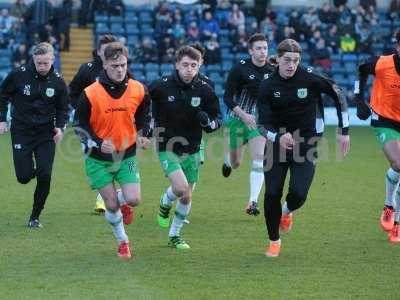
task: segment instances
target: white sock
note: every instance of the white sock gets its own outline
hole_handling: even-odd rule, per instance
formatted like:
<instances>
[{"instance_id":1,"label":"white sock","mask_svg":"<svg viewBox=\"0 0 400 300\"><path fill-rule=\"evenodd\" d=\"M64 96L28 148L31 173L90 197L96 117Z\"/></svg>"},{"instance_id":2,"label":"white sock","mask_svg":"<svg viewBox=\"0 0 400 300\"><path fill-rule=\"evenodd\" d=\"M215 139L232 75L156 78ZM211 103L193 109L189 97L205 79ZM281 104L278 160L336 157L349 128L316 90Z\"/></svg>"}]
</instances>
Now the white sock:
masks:
<instances>
[{"instance_id":1,"label":"white sock","mask_svg":"<svg viewBox=\"0 0 400 300\"><path fill-rule=\"evenodd\" d=\"M250 175L250 201L257 202L258 202L258 198L261 191L262 186L264 182L263 161L261 160L254 160L252 163Z\"/></svg>"},{"instance_id":2,"label":"white sock","mask_svg":"<svg viewBox=\"0 0 400 300\"><path fill-rule=\"evenodd\" d=\"M397 186L400 176L400 174L392 169L393 168L389 168L386 174L386 194L385 205L389 206L393 206L393 200L394 192Z\"/></svg>"},{"instance_id":3,"label":"white sock","mask_svg":"<svg viewBox=\"0 0 400 300\"><path fill-rule=\"evenodd\" d=\"M394 200L395 216L395 222L400 222L400 189L398 188L395 194Z\"/></svg>"},{"instance_id":4,"label":"white sock","mask_svg":"<svg viewBox=\"0 0 400 300\"><path fill-rule=\"evenodd\" d=\"M229 151L228 153L225 153L224 158L224 164L230 167L231 167L230 155Z\"/></svg>"},{"instance_id":5,"label":"white sock","mask_svg":"<svg viewBox=\"0 0 400 300\"><path fill-rule=\"evenodd\" d=\"M187 204L183 204L179 201L178 201L176 206L175 213L170 229L169 234L170 237L174 236L178 236L180 235L180 231L183 226L185 220L190 211L191 205L191 203Z\"/></svg>"},{"instance_id":6,"label":"white sock","mask_svg":"<svg viewBox=\"0 0 400 300\"><path fill-rule=\"evenodd\" d=\"M122 220L122 214L120 210L119 210L115 213L112 212L108 210L106 210L105 215L106 220L111 224L113 233L116 238L117 238L118 242L127 241L128 241L128 237L126 234Z\"/></svg>"},{"instance_id":7,"label":"white sock","mask_svg":"<svg viewBox=\"0 0 400 300\"><path fill-rule=\"evenodd\" d=\"M168 187L167 191L163 194L161 202L162 202L162 205L170 207L171 205L172 207L173 201L175 201L178 197L178 196L174 194L174 193L171 186L169 187Z\"/></svg>"},{"instance_id":8,"label":"white sock","mask_svg":"<svg viewBox=\"0 0 400 300\"><path fill-rule=\"evenodd\" d=\"M284 214L288 214L292 212L288 209L287 202L285 202L282 207L282 213Z\"/></svg>"},{"instance_id":9,"label":"white sock","mask_svg":"<svg viewBox=\"0 0 400 300\"><path fill-rule=\"evenodd\" d=\"M118 201L121 206L127 204L127 203L124 197L121 189L118 189L116 190L117 194L117 199Z\"/></svg>"}]
</instances>

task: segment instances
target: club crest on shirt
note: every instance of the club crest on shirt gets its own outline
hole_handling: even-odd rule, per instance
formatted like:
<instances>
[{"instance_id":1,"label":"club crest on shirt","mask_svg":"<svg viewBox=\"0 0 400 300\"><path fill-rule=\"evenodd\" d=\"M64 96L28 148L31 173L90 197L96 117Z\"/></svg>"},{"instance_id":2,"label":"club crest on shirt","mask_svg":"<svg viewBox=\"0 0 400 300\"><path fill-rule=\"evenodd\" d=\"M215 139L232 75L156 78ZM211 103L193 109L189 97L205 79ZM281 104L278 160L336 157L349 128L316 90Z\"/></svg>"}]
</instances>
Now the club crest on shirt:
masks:
<instances>
[{"instance_id":1,"label":"club crest on shirt","mask_svg":"<svg viewBox=\"0 0 400 300\"><path fill-rule=\"evenodd\" d=\"M49 97L53 97L54 95L55 90L52 88L47 88L46 91L46 96Z\"/></svg>"},{"instance_id":2,"label":"club crest on shirt","mask_svg":"<svg viewBox=\"0 0 400 300\"><path fill-rule=\"evenodd\" d=\"M308 92L307 88L302 88L297 90L297 94L298 98L303 99L307 97L308 93Z\"/></svg>"},{"instance_id":3,"label":"club crest on shirt","mask_svg":"<svg viewBox=\"0 0 400 300\"><path fill-rule=\"evenodd\" d=\"M200 97L192 97L191 101L191 105L194 107L198 107L200 105L201 99Z\"/></svg>"}]
</instances>

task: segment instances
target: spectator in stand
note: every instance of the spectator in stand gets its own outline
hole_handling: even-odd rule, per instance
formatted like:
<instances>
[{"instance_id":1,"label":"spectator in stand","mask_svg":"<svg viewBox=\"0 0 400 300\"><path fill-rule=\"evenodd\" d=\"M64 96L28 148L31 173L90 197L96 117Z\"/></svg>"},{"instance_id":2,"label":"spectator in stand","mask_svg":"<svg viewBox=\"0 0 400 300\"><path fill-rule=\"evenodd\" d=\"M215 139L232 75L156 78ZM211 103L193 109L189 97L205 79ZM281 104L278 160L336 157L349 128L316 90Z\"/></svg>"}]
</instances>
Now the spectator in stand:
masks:
<instances>
[{"instance_id":1,"label":"spectator in stand","mask_svg":"<svg viewBox=\"0 0 400 300\"><path fill-rule=\"evenodd\" d=\"M22 66L27 64L29 60L29 55L28 53L27 46L25 43L21 43L17 46L19 47L12 53L12 59L11 57L12 64L14 68L18 68Z\"/></svg>"},{"instance_id":2,"label":"spectator in stand","mask_svg":"<svg viewBox=\"0 0 400 300\"><path fill-rule=\"evenodd\" d=\"M233 4L231 9L229 13L228 20L229 27L232 29L236 29L237 28L241 25L245 25L245 16L243 12L239 7L239 5L235 3L236 4Z\"/></svg>"},{"instance_id":3,"label":"spectator in stand","mask_svg":"<svg viewBox=\"0 0 400 300\"><path fill-rule=\"evenodd\" d=\"M377 5L376 0L360 0L359 3L359 5L363 7L365 10L369 11L371 6L372 6L375 11Z\"/></svg>"},{"instance_id":4,"label":"spectator in stand","mask_svg":"<svg viewBox=\"0 0 400 300\"><path fill-rule=\"evenodd\" d=\"M151 62L154 63L158 63L158 54L157 47L152 39L148 37L144 37L141 45L140 45L136 48L134 52L135 57L134 61L142 63L147 63Z\"/></svg>"},{"instance_id":5,"label":"spectator in stand","mask_svg":"<svg viewBox=\"0 0 400 300\"><path fill-rule=\"evenodd\" d=\"M193 22L195 22L197 26L197 24L199 20L197 15L196 10L192 9L191 8L184 16L184 24L185 22L186 26L191 26L189 25Z\"/></svg>"},{"instance_id":6,"label":"spectator in stand","mask_svg":"<svg viewBox=\"0 0 400 300\"><path fill-rule=\"evenodd\" d=\"M318 15L321 22L325 24L335 24L337 20L338 17L336 12L330 4L330 3L327 2L323 4L322 8L318 11Z\"/></svg>"},{"instance_id":7,"label":"spectator in stand","mask_svg":"<svg viewBox=\"0 0 400 300\"><path fill-rule=\"evenodd\" d=\"M173 37L170 35L165 35L163 39L158 44L159 54L160 60L161 60L163 56L167 54L167 50L171 48L175 49L175 43Z\"/></svg>"},{"instance_id":8,"label":"spectator in stand","mask_svg":"<svg viewBox=\"0 0 400 300\"><path fill-rule=\"evenodd\" d=\"M333 3L336 8L339 8L341 6L346 6L347 4L347 0L333 0Z\"/></svg>"},{"instance_id":9,"label":"spectator in stand","mask_svg":"<svg viewBox=\"0 0 400 300\"><path fill-rule=\"evenodd\" d=\"M317 12L315 7L311 6L313 7L308 8L307 13L303 14L303 15L301 18L301 23L308 28L310 28L313 26L311 25L320 26L321 24L321 22L316 12Z\"/></svg>"},{"instance_id":10,"label":"spectator in stand","mask_svg":"<svg viewBox=\"0 0 400 300\"><path fill-rule=\"evenodd\" d=\"M284 27L277 31L277 41L281 41L287 39L292 39L296 36L294 28L289 26L284 26Z\"/></svg>"},{"instance_id":11,"label":"spectator in stand","mask_svg":"<svg viewBox=\"0 0 400 300\"><path fill-rule=\"evenodd\" d=\"M108 12L109 8L107 0L87 0L85 1L93 2L93 8L94 12L99 14L108 15Z\"/></svg>"},{"instance_id":12,"label":"spectator in stand","mask_svg":"<svg viewBox=\"0 0 400 300\"><path fill-rule=\"evenodd\" d=\"M212 35L211 39L205 42L205 47L206 51L204 60L206 64L215 64L220 63L220 58L221 60L220 53L220 47L217 39L217 35Z\"/></svg>"},{"instance_id":13,"label":"spectator in stand","mask_svg":"<svg viewBox=\"0 0 400 300\"><path fill-rule=\"evenodd\" d=\"M254 5L253 14L256 18L259 24L262 20L264 20L266 16L265 14L267 7L269 7L271 1L269 0L254 0Z\"/></svg>"},{"instance_id":14,"label":"spectator in stand","mask_svg":"<svg viewBox=\"0 0 400 300\"><path fill-rule=\"evenodd\" d=\"M73 5L72 0L63 0L61 5L55 8L55 14L57 22L56 27L57 25L57 31L59 35L60 45L60 49L63 51L69 51L70 43L70 26L72 15L72 7Z\"/></svg>"},{"instance_id":15,"label":"spectator in stand","mask_svg":"<svg viewBox=\"0 0 400 300\"><path fill-rule=\"evenodd\" d=\"M122 0L109 0L108 7L108 11L110 15L117 16L123 16L124 14L125 9L125 5Z\"/></svg>"},{"instance_id":16,"label":"spectator in stand","mask_svg":"<svg viewBox=\"0 0 400 300\"><path fill-rule=\"evenodd\" d=\"M25 16L25 20L28 28L27 37L29 44L34 44L33 38L37 32L42 37L45 33L45 26L49 24L53 17L53 5L47 0L34 0L28 8Z\"/></svg>"},{"instance_id":17,"label":"spectator in stand","mask_svg":"<svg viewBox=\"0 0 400 300\"><path fill-rule=\"evenodd\" d=\"M240 25L232 38L233 50L233 51L237 53L246 53L248 48L247 42L248 38L248 36L244 25L241 26Z\"/></svg>"},{"instance_id":18,"label":"spectator in stand","mask_svg":"<svg viewBox=\"0 0 400 300\"><path fill-rule=\"evenodd\" d=\"M162 56L161 62L164 63L169 63L174 64L176 59L175 56L175 49L173 48L168 48L166 51L165 55Z\"/></svg>"},{"instance_id":19,"label":"spectator in stand","mask_svg":"<svg viewBox=\"0 0 400 300\"><path fill-rule=\"evenodd\" d=\"M372 37L371 32L368 27L369 26L364 25L359 33L358 38L358 51L360 52L367 53L371 53L372 49L371 50L372 42Z\"/></svg>"},{"instance_id":20,"label":"spectator in stand","mask_svg":"<svg viewBox=\"0 0 400 300\"><path fill-rule=\"evenodd\" d=\"M200 28L201 40L204 41L208 40L211 38L212 34L214 34L218 35L220 29L218 23L214 18L211 12L212 11L205 11L204 14L204 18L200 23Z\"/></svg>"},{"instance_id":21,"label":"spectator in stand","mask_svg":"<svg viewBox=\"0 0 400 300\"><path fill-rule=\"evenodd\" d=\"M326 48L325 41L323 38L319 38L315 44L315 48L311 49L311 56L313 61L313 65L318 66L322 68L324 72L329 72L331 67L332 62L330 57L330 53L328 49Z\"/></svg>"},{"instance_id":22,"label":"spectator in stand","mask_svg":"<svg viewBox=\"0 0 400 300\"><path fill-rule=\"evenodd\" d=\"M278 27L277 26L271 19L271 18L267 16L260 24L259 28L260 32L266 36L269 42L272 39L276 32Z\"/></svg>"},{"instance_id":23,"label":"spectator in stand","mask_svg":"<svg viewBox=\"0 0 400 300\"><path fill-rule=\"evenodd\" d=\"M227 28L228 26L229 16L229 12L230 4L228 0L219 0L218 3L215 13L215 17L219 24L221 28Z\"/></svg>"},{"instance_id":24,"label":"spectator in stand","mask_svg":"<svg viewBox=\"0 0 400 300\"><path fill-rule=\"evenodd\" d=\"M355 39L348 33L344 33L346 34L344 36L340 36L340 47L341 51L345 53L348 52L354 52L356 48L357 44Z\"/></svg>"},{"instance_id":25,"label":"spectator in stand","mask_svg":"<svg viewBox=\"0 0 400 300\"><path fill-rule=\"evenodd\" d=\"M331 53L337 53L339 48L339 39L337 33L337 27L338 26L334 25L329 29L328 33L325 38L325 42L327 47Z\"/></svg>"},{"instance_id":26,"label":"spectator in stand","mask_svg":"<svg viewBox=\"0 0 400 300\"><path fill-rule=\"evenodd\" d=\"M0 17L0 22L5 30L6 31L10 31L12 27L13 23L15 23L17 19L9 14L9 10L4 8L4 9L1 10Z\"/></svg>"},{"instance_id":27,"label":"spectator in stand","mask_svg":"<svg viewBox=\"0 0 400 300\"><path fill-rule=\"evenodd\" d=\"M389 7L389 16L391 20L395 20L400 18L400 0L391 0Z\"/></svg>"},{"instance_id":28,"label":"spectator in stand","mask_svg":"<svg viewBox=\"0 0 400 300\"><path fill-rule=\"evenodd\" d=\"M290 15L288 25L292 28L294 29L295 35L295 40L304 40L305 32L306 34L307 29L301 25L301 21L300 18L299 13L297 10L293 10Z\"/></svg>"},{"instance_id":29,"label":"spectator in stand","mask_svg":"<svg viewBox=\"0 0 400 300\"><path fill-rule=\"evenodd\" d=\"M11 6L10 13L13 16L18 20L21 22L24 22L24 18L27 10L27 5L26 5L24 0L16 0L14 4Z\"/></svg>"},{"instance_id":30,"label":"spectator in stand","mask_svg":"<svg viewBox=\"0 0 400 300\"><path fill-rule=\"evenodd\" d=\"M194 21L192 21L188 27L187 32L187 38L189 43L196 41L198 41L200 37L200 32L196 22Z\"/></svg>"}]
</instances>

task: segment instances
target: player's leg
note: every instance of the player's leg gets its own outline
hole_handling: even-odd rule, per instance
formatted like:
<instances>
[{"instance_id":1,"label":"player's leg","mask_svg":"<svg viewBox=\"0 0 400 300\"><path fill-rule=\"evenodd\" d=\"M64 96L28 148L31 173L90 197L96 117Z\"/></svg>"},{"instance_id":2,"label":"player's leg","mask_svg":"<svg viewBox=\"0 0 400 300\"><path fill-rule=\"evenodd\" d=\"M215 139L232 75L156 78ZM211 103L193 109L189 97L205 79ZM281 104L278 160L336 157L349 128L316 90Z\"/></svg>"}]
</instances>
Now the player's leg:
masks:
<instances>
[{"instance_id":1,"label":"player's leg","mask_svg":"<svg viewBox=\"0 0 400 300\"><path fill-rule=\"evenodd\" d=\"M11 129L11 133L12 149L14 166L16 177L19 183L24 184L30 183L31 179L35 177L35 170L33 156L33 149L34 145L33 141L33 137L26 136L15 132ZM34 228L38 228L42 227L38 219L33 219L29 218L28 223L28 227Z\"/></svg>"},{"instance_id":2,"label":"player's leg","mask_svg":"<svg viewBox=\"0 0 400 300\"><path fill-rule=\"evenodd\" d=\"M131 257L129 246L129 241L124 228L122 215L119 204L115 187L113 182L114 178L111 172L114 162L102 161L88 157L85 160L85 168L86 174L92 189L96 189L104 200L106 209L105 214L106 219L112 227L112 231L119 243L118 254L119 256L128 258Z\"/></svg>"},{"instance_id":3,"label":"player's leg","mask_svg":"<svg viewBox=\"0 0 400 300\"><path fill-rule=\"evenodd\" d=\"M201 161L199 153L195 153L190 155L183 160L181 164L184 174L185 178L189 184L188 185L182 196L178 201L175 210L175 215L172 222L169 233L170 244L176 248L181 250L190 248L188 244L181 238L181 230L187 218L191 208L192 195L195 185L198 180L199 176L199 169Z\"/></svg>"},{"instance_id":4,"label":"player's leg","mask_svg":"<svg viewBox=\"0 0 400 300\"><path fill-rule=\"evenodd\" d=\"M55 153L55 144L51 136L44 136L42 140L38 139L38 143L34 149L34 154L36 165L35 175L37 182L34 194L34 199L30 221L39 220L39 217L43 209L50 191L52 169Z\"/></svg>"},{"instance_id":5,"label":"player's leg","mask_svg":"<svg viewBox=\"0 0 400 300\"><path fill-rule=\"evenodd\" d=\"M160 202L159 212L157 216L157 221L160 227L164 228L168 228L170 220L169 214L174 201L181 197L187 189L188 185L187 181L180 164L180 160L178 156L171 152L161 152L157 155L159 156L159 160L165 175L168 177L171 184L166 190L161 197Z\"/></svg>"},{"instance_id":6,"label":"player's leg","mask_svg":"<svg viewBox=\"0 0 400 300\"><path fill-rule=\"evenodd\" d=\"M119 245L117 254L121 257L126 258L130 258L131 254L128 237L125 231L123 222L123 218L117 198L117 194L113 183L110 183L103 187L98 190L100 194L104 200L106 208L105 217L106 219L112 227L112 231L114 235L118 241Z\"/></svg>"},{"instance_id":7,"label":"player's leg","mask_svg":"<svg viewBox=\"0 0 400 300\"><path fill-rule=\"evenodd\" d=\"M225 153L224 159L224 163L222 167L222 173L224 177L229 177L231 173L232 169L235 169L239 167L242 161L244 149L243 145L245 144L244 136L245 130L245 126L243 122L237 119L233 119L227 123L227 127L229 130L229 152Z\"/></svg>"},{"instance_id":8,"label":"player's leg","mask_svg":"<svg viewBox=\"0 0 400 300\"><path fill-rule=\"evenodd\" d=\"M282 232L288 232L292 228L293 222L293 212L301 207L305 203L308 193L308 192L313 180L315 172L315 163L311 161L307 160L304 162L299 163L297 162L292 162L290 165L290 175L289 188L285 203L282 208L282 215L280 223L280 228Z\"/></svg>"},{"instance_id":9,"label":"player's leg","mask_svg":"<svg viewBox=\"0 0 400 300\"><path fill-rule=\"evenodd\" d=\"M281 201L285 180L288 169L288 163L273 162L271 169L266 170L264 178L265 178L264 214L266 226L267 228L269 240L269 247L266 252L267 257L274 257L279 256L280 248L280 243L279 226L282 212Z\"/></svg>"},{"instance_id":10,"label":"player's leg","mask_svg":"<svg viewBox=\"0 0 400 300\"><path fill-rule=\"evenodd\" d=\"M265 138L259 135L249 139L249 146L251 158L251 169L249 178L250 184L250 195L248 203L245 211L247 214L256 216L259 214L258 203L258 198L261 191L264 180L264 172L263 167L264 151L266 142Z\"/></svg>"},{"instance_id":11,"label":"player's leg","mask_svg":"<svg viewBox=\"0 0 400 300\"><path fill-rule=\"evenodd\" d=\"M394 201L395 207L394 220L394 224L391 230L388 234L388 238L389 242L394 243L400 243L400 190L398 187L397 189L397 193L396 191Z\"/></svg>"},{"instance_id":12,"label":"player's leg","mask_svg":"<svg viewBox=\"0 0 400 300\"><path fill-rule=\"evenodd\" d=\"M385 231L389 231L392 229L394 222L394 210L393 199L396 188L398 186L400 178L400 133L394 129L386 128L374 128L375 133L381 146L385 156L390 163L390 167L387 171L386 176L386 190L385 205L381 214L380 221L381 226Z\"/></svg>"},{"instance_id":13,"label":"player's leg","mask_svg":"<svg viewBox=\"0 0 400 300\"><path fill-rule=\"evenodd\" d=\"M139 169L137 161L135 157L130 157L123 160L120 164L119 170L115 176L115 180L120 184L122 190L122 194L117 192L117 199L120 206L123 217L124 224L131 224L134 217L134 213L132 208L140 204L141 199L140 180L140 176Z\"/></svg>"}]
</instances>

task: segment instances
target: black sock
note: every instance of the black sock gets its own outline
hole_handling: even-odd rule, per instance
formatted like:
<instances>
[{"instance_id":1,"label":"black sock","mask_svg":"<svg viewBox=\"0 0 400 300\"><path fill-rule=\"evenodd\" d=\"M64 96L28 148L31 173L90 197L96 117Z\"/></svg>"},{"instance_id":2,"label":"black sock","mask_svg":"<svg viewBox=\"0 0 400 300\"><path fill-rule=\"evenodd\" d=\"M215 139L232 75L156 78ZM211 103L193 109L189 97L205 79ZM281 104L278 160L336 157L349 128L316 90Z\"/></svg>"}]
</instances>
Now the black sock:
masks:
<instances>
[{"instance_id":1,"label":"black sock","mask_svg":"<svg viewBox=\"0 0 400 300\"><path fill-rule=\"evenodd\" d=\"M385 205L385 208L387 208L391 210L394 210L393 206L389 205Z\"/></svg>"}]
</instances>

